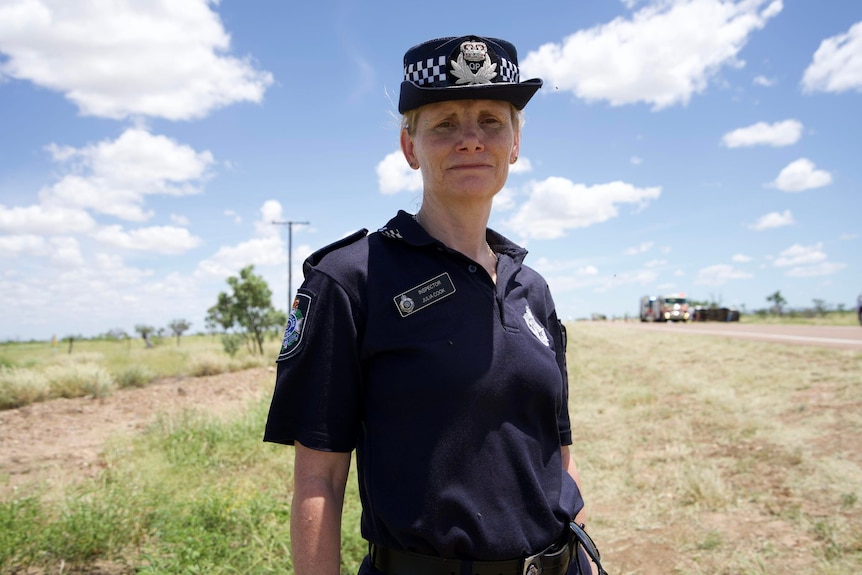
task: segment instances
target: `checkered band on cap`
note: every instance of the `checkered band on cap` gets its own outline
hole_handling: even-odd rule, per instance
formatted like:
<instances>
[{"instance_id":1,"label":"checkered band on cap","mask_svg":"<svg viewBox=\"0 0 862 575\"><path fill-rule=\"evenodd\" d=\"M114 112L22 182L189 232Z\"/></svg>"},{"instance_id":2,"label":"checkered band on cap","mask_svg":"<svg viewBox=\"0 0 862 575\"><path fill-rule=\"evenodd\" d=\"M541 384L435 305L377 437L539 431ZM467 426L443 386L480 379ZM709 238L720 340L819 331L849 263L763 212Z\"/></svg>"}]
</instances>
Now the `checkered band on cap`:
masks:
<instances>
[{"instance_id":1,"label":"checkered band on cap","mask_svg":"<svg viewBox=\"0 0 862 575\"><path fill-rule=\"evenodd\" d=\"M404 71L404 80L413 82L420 86L432 85L437 82L445 83L447 79L447 59L444 55L432 58L429 58L423 61L409 64ZM515 83L519 83L519 73L517 65L505 58L501 57L499 65L499 82Z\"/></svg>"},{"instance_id":2,"label":"checkered band on cap","mask_svg":"<svg viewBox=\"0 0 862 575\"><path fill-rule=\"evenodd\" d=\"M436 82L446 82L446 56L440 56L411 64L405 68L404 75L404 80L413 82L420 86L432 84Z\"/></svg>"},{"instance_id":3,"label":"checkered band on cap","mask_svg":"<svg viewBox=\"0 0 862 575\"><path fill-rule=\"evenodd\" d=\"M505 58L500 57L500 77L502 82L519 83L519 73L517 65Z\"/></svg>"}]
</instances>

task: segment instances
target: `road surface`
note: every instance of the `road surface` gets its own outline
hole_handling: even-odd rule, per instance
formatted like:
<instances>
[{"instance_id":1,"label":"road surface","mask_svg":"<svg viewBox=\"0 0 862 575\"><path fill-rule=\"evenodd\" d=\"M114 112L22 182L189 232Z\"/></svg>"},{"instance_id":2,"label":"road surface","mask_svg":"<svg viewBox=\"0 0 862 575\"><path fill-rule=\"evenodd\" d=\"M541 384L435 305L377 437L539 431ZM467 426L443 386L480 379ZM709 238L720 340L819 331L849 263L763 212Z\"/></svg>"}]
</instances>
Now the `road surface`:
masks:
<instances>
[{"instance_id":1,"label":"road surface","mask_svg":"<svg viewBox=\"0 0 862 575\"><path fill-rule=\"evenodd\" d=\"M708 335L786 343L829 347L862 351L862 326L825 326L748 324L736 322L647 323L635 322L617 323L614 325L622 325L636 329L673 333L699 335Z\"/></svg>"}]
</instances>

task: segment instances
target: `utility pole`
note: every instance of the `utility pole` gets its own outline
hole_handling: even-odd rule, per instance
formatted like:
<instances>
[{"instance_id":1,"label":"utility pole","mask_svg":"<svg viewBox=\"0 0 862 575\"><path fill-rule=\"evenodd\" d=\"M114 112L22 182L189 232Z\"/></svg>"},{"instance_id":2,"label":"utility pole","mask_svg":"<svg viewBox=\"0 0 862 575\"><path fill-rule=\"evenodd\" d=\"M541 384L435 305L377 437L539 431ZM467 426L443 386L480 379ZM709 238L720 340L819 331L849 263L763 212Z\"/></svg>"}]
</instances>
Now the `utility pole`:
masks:
<instances>
[{"instance_id":1,"label":"utility pole","mask_svg":"<svg viewBox=\"0 0 862 575\"><path fill-rule=\"evenodd\" d=\"M282 221L274 220L270 223L274 225L286 225L288 229L288 240L287 253L288 257L287 270L288 276L287 299L287 304L286 313L290 314L292 303L291 297L292 295L292 230L294 225L309 225L311 222L303 221Z\"/></svg>"}]
</instances>

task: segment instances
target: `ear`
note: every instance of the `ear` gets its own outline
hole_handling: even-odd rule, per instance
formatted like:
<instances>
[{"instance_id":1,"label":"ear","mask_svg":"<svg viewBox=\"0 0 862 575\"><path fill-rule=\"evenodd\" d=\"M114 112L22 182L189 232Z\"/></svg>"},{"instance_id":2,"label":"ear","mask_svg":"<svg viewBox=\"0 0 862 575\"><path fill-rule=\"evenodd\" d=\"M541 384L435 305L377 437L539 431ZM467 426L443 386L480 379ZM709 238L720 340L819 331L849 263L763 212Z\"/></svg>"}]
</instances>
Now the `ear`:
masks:
<instances>
[{"instance_id":1,"label":"ear","mask_svg":"<svg viewBox=\"0 0 862 575\"><path fill-rule=\"evenodd\" d=\"M513 145L509 160L510 164L514 164L517 160L519 156L520 135L520 131L516 131L514 135Z\"/></svg>"},{"instance_id":2,"label":"ear","mask_svg":"<svg viewBox=\"0 0 862 575\"><path fill-rule=\"evenodd\" d=\"M419 164L416 158L415 151L415 147L412 139L406 130L402 129L400 135L400 143L402 151L406 160L412 169L419 169Z\"/></svg>"}]
</instances>

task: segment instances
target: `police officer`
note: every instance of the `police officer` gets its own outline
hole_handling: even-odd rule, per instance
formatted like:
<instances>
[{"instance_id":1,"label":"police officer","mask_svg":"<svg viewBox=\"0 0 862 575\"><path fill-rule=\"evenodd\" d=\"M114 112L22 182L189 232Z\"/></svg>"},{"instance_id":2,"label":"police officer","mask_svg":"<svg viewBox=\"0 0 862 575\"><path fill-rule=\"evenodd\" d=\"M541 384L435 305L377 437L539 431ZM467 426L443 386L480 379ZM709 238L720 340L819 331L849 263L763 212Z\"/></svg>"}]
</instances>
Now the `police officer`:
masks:
<instances>
[{"instance_id":1,"label":"police officer","mask_svg":"<svg viewBox=\"0 0 862 575\"><path fill-rule=\"evenodd\" d=\"M296 575L334 575L339 573L341 513L351 454L355 449L362 511L361 528L370 550L359 571L364 575L534 574L559 575L591 572L569 525L583 521L583 503L572 456L564 332L544 278L522 263L527 251L487 227L493 197L502 189L520 148L521 111L543 82L539 78L520 82L515 46L501 39L467 36L436 39L413 47L405 53L399 108L403 116L400 144L407 163L421 172L424 186L422 208L414 215L401 211L375 234L361 231L312 255L304 264L305 279L295 298L277 364L277 377L264 440L295 446L294 491L291 515L292 558Z\"/></svg>"}]
</instances>

